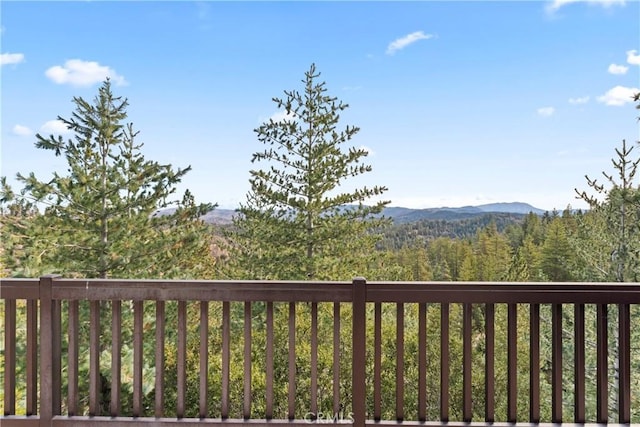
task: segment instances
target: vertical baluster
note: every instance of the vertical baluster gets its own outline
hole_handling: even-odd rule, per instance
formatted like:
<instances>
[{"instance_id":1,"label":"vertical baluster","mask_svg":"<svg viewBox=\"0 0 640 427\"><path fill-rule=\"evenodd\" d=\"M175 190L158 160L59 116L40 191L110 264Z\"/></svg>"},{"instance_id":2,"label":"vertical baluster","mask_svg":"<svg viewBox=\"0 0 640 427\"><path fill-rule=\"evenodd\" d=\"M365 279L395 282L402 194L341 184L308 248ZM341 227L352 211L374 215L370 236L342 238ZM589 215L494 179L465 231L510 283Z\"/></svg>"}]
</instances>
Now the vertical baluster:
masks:
<instances>
[{"instance_id":1,"label":"vertical baluster","mask_svg":"<svg viewBox=\"0 0 640 427\"><path fill-rule=\"evenodd\" d=\"M605 304L597 304L596 324L597 336L597 363L596 374L597 378L596 382L597 392L597 423L608 423L608 306Z\"/></svg>"},{"instance_id":2,"label":"vertical baluster","mask_svg":"<svg viewBox=\"0 0 640 427\"><path fill-rule=\"evenodd\" d=\"M243 411L243 416L245 420L251 418L251 384L252 362L251 354L252 334L252 305L250 301L245 301L244 306L244 388Z\"/></svg>"},{"instance_id":3,"label":"vertical baluster","mask_svg":"<svg viewBox=\"0 0 640 427\"><path fill-rule=\"evenodd\" d=\"M78 415L78 360L79 352L78 335L80 330L79 311L79 304L77 300L69 301L69 323L67 326L67 331L69 338L69 349L67 353L67 364L68 368L67 377L68 386L67 407L67 413L71 416Z\"/></svg>"},{"instance_id":4,"label":"vertical baluster","mask_svg":"<svg viewBox=\"0 0 640 427\"><path fill-rule=\"evenodd\" d=\"M266 415L266 419L269 420L273 418L273 394L274 372L274 360L273 356L274 338L273 304L274 302L267 302L266 309Z\"/></svg>"},{"instance_id":5,"label":"vertical baluster","mask_svg":"<svg viewBox=\"0 0 640 427\"><path fill-rule=\"evenodd\" d=\"M38 300L27 300L27 345L26 349L27 353L26 368L27 368L26 379L27 385L26 408L26 415L29 416L37 414L37 395L38 391L37 384L38 374L37 376L38 334Z\"/></svg>"},{"instance_id":6,"label":"vertical baluster","mask_svg":"<svg viewBox=\"0 0 640 427\"><path fill-rule=\"evenodd\" d=\"M310 384L311 388L310 393L310 409L313 415L314 420L318 413L317 388L317 379L318 359L317 361L318 343L317 337L318 329L318 307L317 302L311 302L311 329L310 333L311 335L310 374Z\"/></svg>"},{"instance_id":7,"label":"vertical baluster","mask_svg":"<svg viewBox=\"0 0 640 427\"><path fill-rule=\"evenodd\" d=\"M531 304L530 307L530 397L530 402L529 421L533 423L539 423L540 419L540 304Z\"/></svg>"},{"instance_id":8,"label":"vertical baluster","mask_svg":"<svg viewBox=\"0 0 640 427\"><path fill-rule=\"evenodd\" d=\"M4 415L14 415L16 407L16 329L16 299L5 299L5 325L4 338L5 342L4 361Z\"/></svg>"},{"instance_id":9,"label":"vertical baluster","mask_svg":"<svg viewBox=\"0 0 640 427\"><path fill-rule=\"evenodd\" d=\"M485 360L485 421L490 422L494 422L495 418L495 308L494 304L489 303L485 305L485 345L486 349Z\"/></svg>"},{"instance_id":10,"label":"vertical baluster","mask_svg":"<svg viewBox=\"0 0 640 427\"><path fill-rule=\"evenodd\" d=\"M154 415L157 417L163 417L164 399L164 351L165 329L165 301L156 301L155 330L155 402Z\"/></svg>"},{"instance_id":11,"label":"vertical baluster","mask_svg":"<svg viewBox=\"0 0 640 427\"><path fill-rule=\"evenodd\" d=\"M449 418L449 374L450 376L449 364L449 303L441 303L441 358L440 363L441 367L440 390L440 422L447 422Z\"/></svg>"},{"instance_id":12,"label":"vertical baluster","mask_svg":"<svg viewBox=\"0 0 640 427\"><path fill-rule=\"evenodd\" d=\"M508 337L507 342L508 349L507 384L508 391L507 402L507 421L514 423L517 421L517 304L508 304Z\"/></svg>"},{"instance_id":13,"label":"vertical baluster","mask_svg":"<svg viewBox=\"0 0 640 427\"><path fill-rule=\"evenodd\" d=\"M404 418L404 340L404 303L397 303L396 306L396 420L401 422Z\"/></svg>"},{"instance_id":14,"label":"vertical baluster","mask_svg":"<svg viewBox=\"0 0 640 427\"><path fill-rule=\"evenodd\" d=\"M403 303L397 303L396 306L396 420L401 422L404 418L404 358L405 354L404 349L404 321L405 315Z\"/></svg>"},{"instance_id":15,"label":"vertical baluster","mask_svg":"<svg viewBox=\"0 0 640 427\"><path fill-rule=\"evenodd\" d=\"M199 417L203 418L207 417L208 407L207 409L208 391L208 336L209 314L209 306L208 301L200 301L200 323L199 327L200 335L199 362L199 376L200 380L199 387Z\"/></svg>"},{"instance_id":16,"label":"vertical baluster","mask_svg":"<svg viewBox=\"0 0 640 427\"><path fill-rule=\"evenodd\" d=\"M52 366L53 370L52 385L53 392L52 399L52 403L53 415L60 415L62 406L62 379L61 375L62 353L62 335L61 302L60 300L54 300L52 303L52 343L53 361Z\"/></svg>"},{"instance_id":17,"label":"vertical baluster","mask_svg":"<svg viewBox=\"0 0 640 427\"><path fill-rule=\"evenodd\" d=\"M100 301L90 301L90 356L89 379L89 416L100 416L101 393L100 362Z\"/></svg>"},{"instance_id":18,"label":"vertical baluster","mask_svg":"<svg viewBox=\"0 0 640 427\"><path fill-rule=\"evenodd\" d=\"M120 411L121 360L121 335L121 321L122 317L121 312L121 301L117 300L112 300L111 303L112 308L111 337L112 346L111 347L111 391L110 414L113 417L118 416Z\"/></svg>"},{"instance_id":19,"label":"vertical baluster","mask_svg":"<svg viewBox=\"0 0 640 427\"><path fill-rule=\"evenodd\" d=\"M230 301L223 301L222 332L222 364L221 405L221 416L223 420L229 418L229 401L230 361Z\"/></svg>"},{"instance_id":20,"label":"vertical baluster","mask_svg":"<svg viewBox=\"0 0 640 427\"><path fill-rule=\"evenodd\" d=\"M376 301L374 309L374 420L378 422L381 418L381 356L382 350L381 315L382 307L381 303L377 302Z\"/></svg>"},{"instance_id":21,"label":"vertical baluster","mask_svg":"<svg viewBox=\"0 0 640 427\"><path fill-rule=\"evenodd\" d=\"M631 420L631 368L630 361L631 351L630 328L630 304L618 304L619 317L618 343L619 365L618 404L619 422L629 424Z\"/></svg>"},{"instance_id":22,"label":"vertical baluster","mask_svg":"<svg viewBox=\"0 0 640 427\"><path fill-rule=\"evenodd\" d=\"M333 380L333 413L337 414L341 411L340 396L340 331L341 327L340 322L340 303L336 302L333 305Z\"/></svg>"},{"instance_id":23,"label":"vertical baluster","mask_svg":"<svg viewBox=\"0 0 640 427\"><path fill-rule=\"evenodd\" d=\"M427 307L426 303L419 303L418 326L418 421L422 422L426 422L426 376L427 372L426 365L427 354L426 353L427 346L426 339L427 333L426 323Z\"/></svg>"},{"instance_id":24,"label":"vertical baluster","mask_svg":"<svg viewBox=\"0 0 640 427\"><path fill-rule=\"evenodd\" d=\"M586 421L585 410L585 308L584 304L575 304L574 309L574 335L575 359L574 366L575 388L574 390L575 400L574 422L583 423Z\"/></svg>"},{"instance_id":25,"label":"vertical baluster","mask_svg":"<svg viewBox=\"0 0 640 427\"><path fill-rule=\"evenodd\" d=\"M53 376L51 384L53 391L52 401L53 415L60 415L62 412L62 302L59 300L53 300L51 306L52 319L51 319L53 335L52 349L53 351ZM98 302L98 308L101 306Z\"/></svg>"},{"instance_id":26,"label":"vertical baluster","mask_svg":"<svg viewBox=\"0 0 640 427\"><path fill-rule=\"evenodd\" d=\"M552 422L557 423L562 422L563 403L562 354L562 304L552 304Z\"/></svg>"},{"instance_id":27,"label":"vertical baluster","mask_svg":"<svg viewBox=\"0 0 640 427\"><path fill-rule=\"evenodd\" d=\"M463 368L463 422L471 422L472 416L472 392L471 388L472 370L471 334L472 334L472 303L464 303L463 306Z\"/></svg>"},{"instance_id":28,"label":"vertical baluster","mask_svg":"<svg viewBox=\"0 0 640 427\"><path fill-rule=\"evenodd\" d=\"M176 412L178 418L183 418L185 414L186 388L186 355L187 333L186 311L187 306L186 301L178 301L178 319L177 368L177 408Z\"/></svg>"},{"instance_id":29,"label":"vertical baluster","mask_svg":"<svg viewBox=\"0 0 640 427\"><path fill-rule=\"evenodd\" d=\"M295 343L296 307L294 302L289 303L288 334L289 332L288 341L288 354L289 358L288 363L288 412L287 417L291 420L295 418L295 405L296 383L296 356Z\"/></svg>"},{"instance_id":30,"label":"vertical baluster","mask_svg":"<svg viewBox=\"0 0 640 427\"><path fill-rule=\"evenodd\" d=\"M143 301L137 300L133 302L134 316L133 349L133 408L132 413L134 417L142 416L142 397L143 363L143 316L144 310Z\"/></svg>"}]
</instances>

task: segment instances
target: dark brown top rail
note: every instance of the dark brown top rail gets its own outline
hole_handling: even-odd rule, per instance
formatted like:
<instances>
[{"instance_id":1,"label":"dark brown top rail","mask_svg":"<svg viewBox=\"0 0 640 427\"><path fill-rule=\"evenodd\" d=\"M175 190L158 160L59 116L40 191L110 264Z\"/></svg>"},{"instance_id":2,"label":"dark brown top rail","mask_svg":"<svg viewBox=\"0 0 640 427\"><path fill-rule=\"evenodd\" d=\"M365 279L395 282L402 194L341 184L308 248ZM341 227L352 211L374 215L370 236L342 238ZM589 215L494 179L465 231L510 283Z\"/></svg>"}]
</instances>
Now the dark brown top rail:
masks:
<instances>
[{"instance_id":1,"label":"dark brown top rail","mask_svg":"<svg viewBox=\"0 0 640 427\"><path fill-rule=\"evenodd\" d=\"M4 410L0 420L3 426L90 426L108 423L135 425L249 424L255 426L352 425L505 426L584 425L588 368L595 370L597 401L596 425L630 424L635 410L640 424L640 390L632 389L632 357L640 358L639 343L631 343L632 331L640 326L640 283L367 282L360 277L350 282L240 281L74 279L46 276L40 279L1 279L0 298L4 311ZM132 301L134 367L132 417L120 415L121 361L124 301ZM167 327L177 327L177 417L163 417L165 335ZM256 419L253 408L252 360L256 322L263 325L265 340L265 413ZM101 410L100 393L101 321L103 302L109 302L111 371L114 387L109 408ZM504 305L506 361L506 422L494 422L498 404L494 395L503 385L494 378L499 357L497 325L500 305ZM201 375L198 381L198 416L186 417L188 345L191 330L196 330L200 341L193 356ZM551 422L540 422L541 382L541 329L548 324L550 363ZM143 405L143 337L154 340L156 406L145 412ZM90 357L88 382L88 412L94 416L76 414L81 392L78 383L79 341L89 342ZM221 418L210 417L211 384L207 381L212 351L220 356ZM25 386L16 382L17 348L26 348L26 385L25 415L16 415L16 389ZM240 384L243 394L240 402L230 402L232 349L240 344L244 374ZM480 341L483 347L484 402L474 402L471 370L477 368L472 349ZM597 338L593 351L598 366L586 368L585 305L592 305ZM567 356L572 362L574 415L566 423L566 382ZM518 349L521 327L525 330L529 355L527 377L523 379ZM78 302L90 301L90 337L82 338ZM528 385L528 420L519 419L519 383ZM289 391L283 403L285 419L274 418L275 389ZM178 302L177 326L167 326L165 302ZM330 345L330 373L324 374L318 354L324 345ZM331 417L318 418L321 393L329 393ZM299 418L299 393L308 393L310 417ZM383 348L395 348L394 370L384 369ZM396 415L384 420L382 406L389 400L388 387L394 387L391 409ZM286 365L285 384L278 384L274 368L275 360ZM26 314L25 334L17 334L16 313L24 309ZM300 390L298 370L309 371L309 391ZM458 357L450 343L459 338L461 366L454 366L451 357ZM433 399L433 381L439 394L435 417L427 407ZM382 336L383 323L393 321L395 337ZM406 371L415 363L416 384L407 384ZM454 384L460 384L459 409L451 401ZM308 330L300 331L296 319L310 315ZM309 336L308 355L300 354L301 336ZM150 320L145 320L144 302L156 306ZM416 402L410 401L408 391L418 386ZM239 409L240 417L229 417L232 403ZM415 419L408 417L410 405L417 405ZM393 381L383 385L382 373L393 376ZM245 304L239 313L230 308L237 302ZM256 303L266 304L254 320ZM278 327L287 331L276 344ZM333 305L320 315L320 303ZM575 348L573 355L564 354L568 344ZM299 365L302 356L308 357L308 367ZM484 410L484 420L477 419L477 408ZM435 376L429 369L436 363L439 370ZM348 344L344 342L344 328L349 330ZM611 373L611 358L615 358L615 374ZM616 391L608 384L614 374ZM70 391L62 393L63 378ZM216 306L221 310L217 316L210 315ZM540 309L549 305L548 318ZM451 419L454 412L459 411L460 420ZM383 310L393 310L393 316L383 315ZM186 323L197 315L197 324ZM63 356L67 367L62 378ZM461 381L453 381L454 369ZM415 329L415 342L408 342ZM15 302L25 300L24 308ZM284 302L281 310L273 306ZM281 325L273 324L277 315ZM63 351L63 336L68 348Z\"/></svg>"}]
</instances>

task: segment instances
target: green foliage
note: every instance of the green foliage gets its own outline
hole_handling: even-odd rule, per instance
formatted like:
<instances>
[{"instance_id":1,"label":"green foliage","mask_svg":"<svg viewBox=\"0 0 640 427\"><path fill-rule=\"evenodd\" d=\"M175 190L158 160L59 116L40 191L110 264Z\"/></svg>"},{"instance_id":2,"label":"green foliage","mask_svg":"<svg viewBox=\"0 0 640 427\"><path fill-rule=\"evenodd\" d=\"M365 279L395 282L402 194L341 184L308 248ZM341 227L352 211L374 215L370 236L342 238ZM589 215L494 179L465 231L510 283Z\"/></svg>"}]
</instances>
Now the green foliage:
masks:
<instances>
[{"instance_id":1,"label":"green foliage","mask_svg":"<svg viewBox=\"0 0 640 427\"><path fill-rule=\"evenodd\" d=\"M66 140L59 136L37 136L36 148L51 151L57 157L63 157L67 165L66 174L55 172L49 181L40 180L32 173L16 177L25 186L17 195L2 179L2 237L8 244L3 248L3 266L7 274L32 276L56 272L67 276L90 277L189 277L212 274L212 261L209 255L208 227L197 218L214 207L209 205L196 205L188 190L181 201L170 201L176 187L191 167L175 170L170 166L145 159L141 152L142 145L135 140L138 134L130 123L126 124L128 100L114 96L108 79L100 88L92 104L78 97L72 99L76 107L70 119L59 118L75 136ZM154 215L155 211L172 206L177 207L172 215Z\"/></svg>"},{"instance_id":2,"label":"green foliage","mask_svg":"<svg viewBox=\"0 0 640 427\"><path fill-rule=\"evenodd\" d=\"M477 240L474 246L473 257L466 258L471 262L466 265L465 271L462 276L462 280L501 281L505 279L508 270L511 257L509 244L506 238L502 234L498 233L496 226L492 223L490 226L479 232Z\"/></svg>"},{"instance_id":3,"label":"green foliage","mask_svg":"<svg viewBox=\"0 0 640 427\"><path fill-rule=\"evenodd\" d=\"M387 249L395 250L412 245L417 239L428 242L440 238L445 238L450 240L473 239L482 230L493 223L500 233L505 233L509 236L509 240L519 241L518 237L511 235L515 232L520 232L522 223L530 216L540 220L539 216L532 213L528 215L509 213L487 213L482 215L469 218L457 219L421 219L416 221L404 223L395 223L384 230L382 240L378 246Z\"/></svg>"},{"instance_id":4,"label":"green foliage","mask_svg":"<svg viewBox=\"0 0 640 427\"><path fill-rule=\"evenodd\" d=\"M541 266L543 273L548 280L558 282L564 282L573 280L572 272L574 267L573 263L574 253L571 248L563 219L558 217L553 219L548 226L546 237L541 250Z\"/></svg>"},{"instance_id":5,"label":"green foliage","mask_svg":"<svg viewBox=\"0 0 640 427\"><path fill-rule=\"evenodd\" d=\"M289 279L348 279L359 274L364 274L376 241L376 229L386 222L373 216L380 213L387 202L379 202L367 207L363 202L386 191L385 187L362 188L346 192L341 187L346 180L371 171L371 166L361 163L369 152L361 148L345 147L360 130L354 126L347 126L342 130L338 129L340 113L349 106L326 94L325 82L318 83L319 74L313 64L305 74L303 91L285 91L285 98L273 98L278 108L284 109L286 116L283 120L270 120L255 130L259 141L267 147L253 155L252 162L264 162L265 169L251 170L251 189L235 223L234 243L239 252L234 260L245 270L239 273L248 278Z\"/></svg>"},{"instance_id":6,"label":"green foliage","mask_svg":"<svg viewBox=\"0 0 640 427\"><path fill-rule=\"evenodd\" d=\"M577 196L589 204L591 211L580 218L579 226L580 237L573 245L586 262L583 276L593 276L600 280L619 281L638 281L640 277L640 186L635 182L640 162L640 157L632 155L634 147L628 146L624 139L621 147L615 149L617 157L611 160L615 173L602 172L606 183L600 183L586 175L587 184L591 188L592 194L576 189ZM635 107L640 110L640 92L634 95Z\"/></svg>"},{"instance_id":7,"label":"green foliage","mask_svg":"<svg viewBox=\"0 0 640 427\"><path fill-rule=\"evenodd\" d=\"M598 261L598 265L592 265L592 271L602 272L605 280L624 282L629 281L638 281L640 277L640 187L634 182L640 161L640 157L632 158L633 147L628 147L624 139L621 148L616 150L617 158L611 160L617 175L602 172L609 185L601 184L596 180L586 177L588 185L596 194L591 195L583 191L576 191L581 199L589 203L592 211L587 217L595 215L595 219L589 218L583 222L583 226L589 230L589 234L583 233L587 240L589 248L599 254L588 254L591 261Z\"/></svg>"},{"instance_id":8,"label":"green foliage","mask_svg":"<svg viewBox=\"0 0 640 427\"><path fill-rule=\"evenodd\" d=\"M49 273L58 273L70 277L171 278L212 278L215 265L211 252L212 229L198 218L214 207L210 205L197 205L188 189L180 200L172 200L178 184L191 168L177 169L145 159L141 151L143 144L137 142L138 133L130 123L126 123L128 101L112 94L108 79L100 88L92 103L74 97L75 110L69 119L58 117L74 135L65 141L62 137L37 135L36 146L66 160L66 173L55 172L49 181L38 179L34 173L18 174L17 180L25 186L17 193L12 190L3 176L0 182L0 236L3 242L0 257L3 276L22 276L33 277ZM130 380L132 367L132 310L122 310L123 405L133 397ZM110 345L106 342L101 348L101 374L104 392L101 403L104 411L108 411L110 398ZM110 310L104 302L101 314L101 336L108 336L111 328ZM88 374L88 345L81 342L79 367L82 377ZM80 305L81 327L88 328L88 306ZM145 360L144 372L153 370L152 357ZM144 383L144 392L147 397L153 389L153 384ZM154 321L153 313L145 313L145 325ZM81 391L82 396L87 396L86 389Z\"/></svg>"}]
</instances>

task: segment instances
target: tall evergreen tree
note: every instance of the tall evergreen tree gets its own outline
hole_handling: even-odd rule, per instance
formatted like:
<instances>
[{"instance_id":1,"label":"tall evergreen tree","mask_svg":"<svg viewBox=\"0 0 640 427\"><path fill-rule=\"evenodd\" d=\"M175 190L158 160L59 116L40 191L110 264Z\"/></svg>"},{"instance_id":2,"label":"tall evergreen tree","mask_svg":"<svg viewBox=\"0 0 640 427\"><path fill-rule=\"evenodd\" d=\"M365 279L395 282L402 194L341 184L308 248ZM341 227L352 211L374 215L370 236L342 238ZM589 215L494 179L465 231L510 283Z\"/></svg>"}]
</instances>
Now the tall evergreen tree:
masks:
<instances>
[{"instance_id":1,"label":"tall evergreen tree","mask_svg":"<svg viewBox=\"0 0 640 427\"><path fill-rule=\"evenodd\" d=\"M478 232L477 239L473 245L473 255L463 266L462 280L497 281L501 281L506 279L510 264L511 257L510 246L507 238L497 231L496 224L493 222L486 227ZM469 269L469 261L471 261L471 272Z\"/></svg>"},{"instance_id":2,"label":"tall evergreen tree","mask_svg":"<svg viewBox=\"0 0 640 427\"><path fill-rule=\"evenodd\" d=\"M585 191L577 191L578 197L587 202L592 211L584 217L595 216L600 217L600 220L583 219L581 223L583 227L589 227L589 245L582 248L598 251L604 251L604 256L586 256L592 260L598 259L605 264L592 266L592 271L601 272L606 272L603 279L622 282L627 281L637 281L640 277L640 189L634 181L640 164L640 157L634 159L631 155L634 147L629 147L623 139L622 148L616 149L617 159L611 159L617 175L602 172L609 185L599 183L596 179L586 177L588 185L596 194L589 194ZM597 225L601 227L592 228Z\"/></svg>"},{"instance_id":3,"label":"tall evergreen tree","mask_svg":"<svg viewBox=\"0 0 640 427\"><path fill-rule=\"evenodd\" d=\"M39 180L34 173L16 176L25 187L16 195L4 181L0 197L2 204L3 238L9 238L13 244L4 254L5 261L19 254L16 250L36 247L38 251L23 254L22 259L33 267L29 273L58 272L67 275L86 277L167 277L203 275L211 274L213 261L209 255L209 230L199 217L214 206L196 204L188 191L180 202L170 200L178 184L191 168L177 169L145 159L141 152L142 145L135 140L138 134L131 123L126 124L128 100L114 96L109 79L102 84L92 104L79 97L72 98L76 107L70 119L58 117L75 136L66 140L61 136L37 136L36 147L50 151L66 160L67 174L55 172L50 180ZM158 209L177 207L172 215L155 215ZM39 259L39 264L27 258L35 256ZM43 207L45 214L39 214L37 209Z\"/></svg>"},{"instance_id":4,"label":"tall evergreen tree","mask_svg":"<svg viewBox=\"0 0 640 427\"><path fill-rule=\"evenodd\" d=\"M312 278L349 278L355 274L366 274L367 258L373 250L376 238L372 230L386 222L377 216L388 202L376 202L368 206L364 202L387 191L385 187L361 188L347 192L341 188L345 180L372 171L371 166L362 163L368 152L364 149L346 146L359 131L358 127L348 125L342 130L338 129L340 114L349 106L327 94L326 83L318 81L320 74L312 64L304 79L302 92L285 90L285 98L272 98L279 109L283 109L287 116L281 120L271 119L255 130L258 140L267 147L253 155L252 163L263 162L264 168L250 171L250 192L245 203L240 207L236 227L235 242L241 251L236 260L249 270L245 273L252 277L289 279Z\"/></svg>"},{"instance_id":5,"label":"tall evergreen tree","mask_svg":"<svg viewBox=\"0 0 640 427\"><path fill-rule=\"evenodd\" d=\"M572 273L575 264L572 250L569 243L569 239L565 224L564 218L556 217L550 222L546 233L546 237L541 250L541 260L540 260L542 271L547 279L554 282L564 282L573 280Z\"/></svg>"},{"instance_id":6,"label":"tall evergreen tree","mask_svg":"<svg viewBox=\"0 0 640 427\"><path fill-rule=\"evenodd\" d=\"M621 148L615 150L618 157L611 160L615 171L614 175L602 172L606 180L604 185L586 175L587 184L593 192L592 194L576 189L577 197L588 203L592 210L581 218L579 234L584 237L585 243L576 245L591 272L601 280L625 281L640 281L640 185L636 182L636 175L640 166L640 156L632 157L634 146L629 146L624 139ZM636 108L640 110L640 93L636 93L633 98L637 103Z\"/></svg>"}]
</instances>

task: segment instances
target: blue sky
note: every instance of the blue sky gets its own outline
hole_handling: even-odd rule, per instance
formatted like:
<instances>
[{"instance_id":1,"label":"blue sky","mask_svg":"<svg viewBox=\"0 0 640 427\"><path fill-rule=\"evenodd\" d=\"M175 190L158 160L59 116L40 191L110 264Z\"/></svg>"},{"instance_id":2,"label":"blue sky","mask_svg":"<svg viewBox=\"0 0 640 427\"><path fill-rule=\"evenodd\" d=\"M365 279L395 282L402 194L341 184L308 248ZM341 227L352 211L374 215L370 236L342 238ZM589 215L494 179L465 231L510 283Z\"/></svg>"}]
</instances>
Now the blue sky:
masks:
<instances>
[{"instance_id":1,"label":"blue sky","mask_svg":"<svg viewBox=\"0 0 640 427\"><path fill-rule=\"evenodd\" d=\"M545 209L585 206L575 198L574 188L586 189L585 174L598 178L603 170L611 171L611 158L623 139L634 143L639 139L637 113L629 96L640 88L640 2L619 0L586 1L554 0L547 1L299 2L1 2L1 175L33 172L44 180L55 170L65 171L63 160L34 147L35 133L65 132L54 119L71 115L74 95L93 100L100 82L109 75L116 94L129 98L129 120L135 124L146 158L180 167L193 166L179 190L190 188L200 202L215 202L224 208L234 208L246 198L252 153L262 148L252 130L279 112L271 99L282 96L284 90L300 89L304 72L315 62L330 93L350 105L341 122L362 128L352 145L367 147L373 171L345 184L345 189L382 184L390 189L384 196L392 205L419 208L519 201Z\"/></svg>"}]
</instances>

